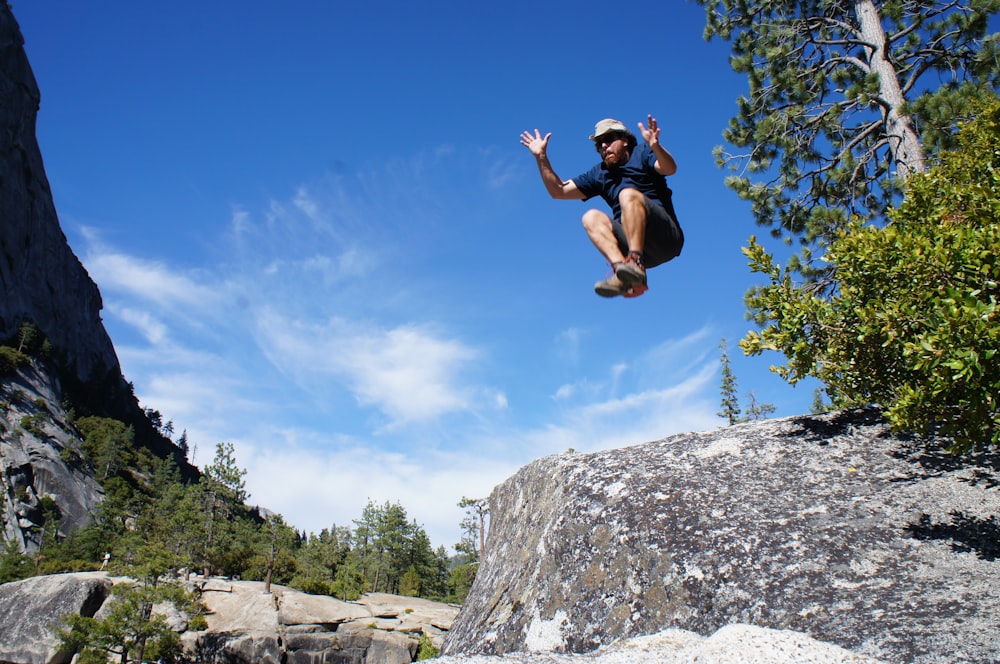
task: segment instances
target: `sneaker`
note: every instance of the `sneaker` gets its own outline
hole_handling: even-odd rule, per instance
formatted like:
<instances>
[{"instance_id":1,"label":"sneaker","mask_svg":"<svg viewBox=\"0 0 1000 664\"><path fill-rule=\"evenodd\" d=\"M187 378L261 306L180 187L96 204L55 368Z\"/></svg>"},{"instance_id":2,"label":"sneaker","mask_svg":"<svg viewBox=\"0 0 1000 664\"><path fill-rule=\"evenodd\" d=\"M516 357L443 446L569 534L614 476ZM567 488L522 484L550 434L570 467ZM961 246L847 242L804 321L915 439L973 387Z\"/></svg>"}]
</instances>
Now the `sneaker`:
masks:
<instances>
[{"instance_id":1,"label":"sneaker","mask_svg":"<svg viewBox=\"0 0 1000 664\"><path fill-rule=\"evenodd\" d=\"M641 255L637 253L630 253L624 262L615 264L614 268L616 277L630 286L639 285L646 286L646 272L642 262Z\"/></svg>"},{"instance_id":2,"label":"sneaker","mask_svg":"<svg viewBox=\"0 0 1000 664\"><path fill-rule=\"evenodd\" d=\"M627 292L623 294L623 297L628 298L634 298L640 296L648 290L648 286L641 284L636 284L631 287Z\"/></svg>"},{"instance_id":3,"label":"sneaker","mask_svg":"<svg viewBox=\"0 0 1000 664\"><path fill-rule=\"evenodd\" d=\"M609 298L619 296L628 296L631 287L613 274L609 278L596 283L594 287L595 292L602 297Z\"/></svg>"}]
</instances>

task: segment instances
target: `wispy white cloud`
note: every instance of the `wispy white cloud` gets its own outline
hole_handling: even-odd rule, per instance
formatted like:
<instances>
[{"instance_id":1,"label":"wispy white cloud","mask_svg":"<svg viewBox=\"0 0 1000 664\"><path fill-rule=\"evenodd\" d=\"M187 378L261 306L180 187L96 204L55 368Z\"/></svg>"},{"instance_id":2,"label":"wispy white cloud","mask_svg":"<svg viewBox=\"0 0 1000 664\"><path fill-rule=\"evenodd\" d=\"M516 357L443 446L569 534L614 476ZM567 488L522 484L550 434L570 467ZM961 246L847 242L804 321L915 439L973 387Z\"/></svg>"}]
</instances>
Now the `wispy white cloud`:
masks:
<instances>
[{"instance_id":1,"label":"wispy white cloud","mask_svg":"<svg viewBox=\"0 0 1000 664\"><path fill-rule=\"evenodd\" d=\"M137 309L127 306L119 306L116 302L112 302L109 307L109 312L114 315L140 332L150 344L157 345L166 341L168 336L168 326L151 312L147 310Z\"/></svg>"},{"instance_id":2,"label":"wispy white cloud","mask_svg":"<svg viewBox=\"0 0 1000 664\"><path fill-rule=\"evenodd\" d=\"M102 244L91 244L85 260L88 271L103 291L111 291L173 311L179 309L194 309L204 312L216 309L222 295L216 283L211 289L172 268L162 261L145 260L113 250Z\"/></svg>"},{"instance_id":3,"label":"wispy white cloud","mask_svg":"<svg viewBox=\"0 0 1000 664\"><path fill-rule=\"evenodd\" d=\"M479 396L490 393L494 405L505 402L496 398L496 391L469 383L468 371L480 358L481 352L463 341L441 334L428 324L406 323L385 329L370 322L337 318L318 324L290 320L273 310L266 310L258 318L262 349L276 366L290 372L305 385L332 378L344 380L360 405L377 407L390 421L390 427L412 422L425 422L456 411L477 410L487 405Z\"/></svg>"},{"instance_id":4,"label":"wispy white cloud","mask_svg":"<svg viewBox=\"0 0 1000 664\"><path fill-rule=\"evenodd\" d=\"M580 451L612 448L661 438L673 433L714 428L719 422L705 394L717 372L713 363L705 363L696 371L676 377L675 381L661 380L659 387L645 389L625 388L621 385L633 377L624 365L617 365L609 370L617 376L617 386L611 389L611 381L600 390L594 383L560 387L559 394L572 403L555 412L547 426L528 435L534 448L556 452L564 445Z\"/></svg>"}]
</instances>

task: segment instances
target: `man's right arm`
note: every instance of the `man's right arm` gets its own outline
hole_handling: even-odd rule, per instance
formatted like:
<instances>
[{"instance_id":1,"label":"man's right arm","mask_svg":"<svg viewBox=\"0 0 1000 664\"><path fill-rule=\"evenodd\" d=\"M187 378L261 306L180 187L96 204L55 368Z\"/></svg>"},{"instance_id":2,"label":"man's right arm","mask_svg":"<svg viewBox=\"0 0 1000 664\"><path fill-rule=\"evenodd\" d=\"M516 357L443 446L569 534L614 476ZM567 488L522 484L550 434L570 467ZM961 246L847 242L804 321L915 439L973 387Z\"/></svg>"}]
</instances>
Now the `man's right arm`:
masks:
<instances>
[{"instance_id":1,"label":"man's right arm","mask_svg":"<svg viewBox=\"0 0 1000 664\"><path fill-rule=\"evenodd\" d=\"M563 180L556 175L549 162L546 155L535 156L541 177L546 189L552 198L563 200L581 200L585 198L584 194L579 190L573 180Z\"/></svg>"},{"instance_id":2,"label":"man's right arm","mask_svg":"<svg viewBox=\"0 0 1000 664\"><path fill-rule=\"evenodd\" d=\"M547 146L551 133L547 134L543 137L537 128L533 136L528 130L521 134L521 143L527 147L535 157L544 186L552 198L564 200L583 200L585 196L572 180L562 180L554 171L547 157Z\"/></svg>"}]
</instances>

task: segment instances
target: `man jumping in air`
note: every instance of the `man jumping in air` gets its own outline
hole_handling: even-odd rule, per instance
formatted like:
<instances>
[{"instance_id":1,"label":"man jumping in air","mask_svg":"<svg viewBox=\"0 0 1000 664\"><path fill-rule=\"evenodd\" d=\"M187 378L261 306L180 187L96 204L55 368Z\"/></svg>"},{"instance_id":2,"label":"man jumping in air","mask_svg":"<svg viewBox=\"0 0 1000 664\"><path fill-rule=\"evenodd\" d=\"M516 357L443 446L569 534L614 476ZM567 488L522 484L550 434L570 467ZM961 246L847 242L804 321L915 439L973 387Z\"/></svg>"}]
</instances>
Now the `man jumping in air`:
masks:
<instances>
[{"instance_id":1,"label":"man jumping in air","mask_svg":"<svg viewBox=\"0 0 1000 664\"><path fill-rule=\"evenodd\" d=\"M672 205L672 193L664 177L675 174L677 167L674 158L659 142L660 129L651 114L648 118L648 128L639 121L638 126L645 143L639 146L636 138L621 121L608 118L597 123L592 139L602 162L572 180L563 180L556 175L546 155L551 132L543 136L539 130L522 132L521 142L535 156L542 180L549 194L557 200L586 200L600 195L611 208L613 217L598 209L588 209L583 216L583 225L591 241L612 266L614 274L594 285L596 293L603 297L637 297L647 290L646 270L666 262L680 254L684 239Z\"/></svg>"}]
</instances>

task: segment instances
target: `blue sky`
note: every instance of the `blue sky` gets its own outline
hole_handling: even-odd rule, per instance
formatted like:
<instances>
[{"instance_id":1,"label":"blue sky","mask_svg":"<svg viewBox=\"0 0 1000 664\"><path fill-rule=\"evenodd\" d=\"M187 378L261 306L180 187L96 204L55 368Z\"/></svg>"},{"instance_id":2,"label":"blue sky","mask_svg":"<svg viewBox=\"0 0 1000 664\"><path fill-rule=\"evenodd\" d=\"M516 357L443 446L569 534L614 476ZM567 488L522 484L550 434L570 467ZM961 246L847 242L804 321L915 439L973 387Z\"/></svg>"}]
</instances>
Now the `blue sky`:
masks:
<instances>
[{"instance_id":1,"label":"blue sky","mask_svg":"<svg viewBox=\"0 0 1000 664\"><path fill-rule=\"evenodd\" d=\"M777 405L777 416L808 413L813 386L788 387L767 369L781 357L743 358L734 344L749 328L741 298L753 279L739 250L757 230L747 207L725 185L711 155L746 83L729 69L727 44L702 40L703 10L686 2L343 3L336 0L171 2L33 0L12 5L42 96L37 133L57 209L69 242L103 292L105 325L140 401L187 431L197 465L210 463L217 442L233 442L253 501L279 512L301 531L351 523L368 500L400 502L438 546L458 541L461 497L481 497L530 460L547 454L612 448L720 426L720 341L726 337L740 394ZM527 128L553 133L548 155L561 178L578 176L597 160L588 136L597 120L611 115L632 126L652 113L680 169L669 181L687 241L681 257L650 272L650 292L635 300L603 300L591 288L608 270L581 230L580 217L591 203L550 200L518 135Z\"/></svg>"}]
</instances>

